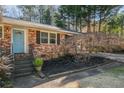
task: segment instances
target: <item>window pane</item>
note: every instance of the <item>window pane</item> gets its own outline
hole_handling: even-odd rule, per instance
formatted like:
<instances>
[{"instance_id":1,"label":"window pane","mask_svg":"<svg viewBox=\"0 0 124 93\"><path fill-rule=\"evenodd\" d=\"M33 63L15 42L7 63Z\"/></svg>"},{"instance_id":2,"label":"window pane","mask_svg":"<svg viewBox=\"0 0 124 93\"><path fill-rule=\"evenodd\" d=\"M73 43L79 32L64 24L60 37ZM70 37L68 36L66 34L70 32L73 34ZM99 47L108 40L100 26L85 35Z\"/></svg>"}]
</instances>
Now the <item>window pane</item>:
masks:
<instances>
[{"instance_id":1,"label":"window pane","mask_svg":"<svg viewBox=\"0 0 124 93\"><path fill-rule=\"evenodd\" d=\"M50 33L50 43L55 44L56 42L56 34Z\"/></svg>"},{"instance_id":2,"label":"window pane","mask_svg":"<svg viewBox=\"0 0 124 93\"><path fill-rule=\"evenodd\" d=\"M40 35L41 40L41 43L48 43L48 33L45 32L41 32L41 37Z\"/></svg>"},{"instance_id":3,"label":"window pane","mask_svg":"<svg viewBox=\"0 0 124 93\"><path fill-rule=\"evenodd\" d=\"M50 43L56 44L54 43L56 43L56 40L54 39L50 39Z\"/></svg>"},{"instance_id":4,"label":"window pane","mask_svg":"<svg viewBox=\"0 0 124 93\"><path fill-rule=\"evenodd\" d=\"M2 27L0 25L0 38L2 38Z\"/></svg>"},{"instance_id":5,"label":"window pane","mask_svg":"<svg viewBox=\"0 0 124 93\"><path fill-rule=\"evenodd\" d=\"M41 37L45 37L48 38L48 33L42 32L41 33Z\"/></svg>"},{"instance_id":6,"label":"window pane","mask_svg":"<svg viewBox=\"0 0 124 93\"><path fill-rule=\"evenodd\" d=\"M48 43L48 39L46 39L42 38L41 41L41 43Z\"/></svg>"},{"instance_id":7,"label":"window pane","mask_svg":"<svg viewBox=\"0 0 124 93\"><path fill-rule=\"evenodd\" d=\"M52 34L51 32L50 37L50 38L54 38L55 39L56 38L56 34Z\"/></svg>"}]
</instances>

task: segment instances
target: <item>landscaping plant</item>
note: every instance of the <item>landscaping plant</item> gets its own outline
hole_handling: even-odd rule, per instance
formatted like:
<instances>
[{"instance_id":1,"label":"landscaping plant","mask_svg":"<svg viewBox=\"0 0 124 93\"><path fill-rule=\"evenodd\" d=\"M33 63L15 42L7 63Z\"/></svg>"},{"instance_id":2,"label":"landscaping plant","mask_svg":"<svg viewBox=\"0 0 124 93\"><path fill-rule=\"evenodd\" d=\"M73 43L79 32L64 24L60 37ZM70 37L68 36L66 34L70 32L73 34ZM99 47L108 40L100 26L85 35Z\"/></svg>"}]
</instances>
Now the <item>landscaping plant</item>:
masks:
<instances>
[{"instance_id":1,"label":"landscaping plant","mask_svg":"<svg viewBox=\"0 0 124 93\"><path fill-rule=\"evenodd\" d=\"M33 63L35 68L37 72L41 72L44 62L42 58L37 58L39 57L35 58L35 59Z\"/></svg>"},{"instance_id":2,"label":"landscaping plant","mask_svg":"<svg viewBox=\"0 0 124 93\"><path fill-rule=\"evenodd\" d=\"M12 87L11 80L10 79L12 74L13 68L13 64L12 60L10 56L1 56L0 59L0 87ZM9 83L8 84L8 82L9 82Z\"/></svg>"}]
</instances>

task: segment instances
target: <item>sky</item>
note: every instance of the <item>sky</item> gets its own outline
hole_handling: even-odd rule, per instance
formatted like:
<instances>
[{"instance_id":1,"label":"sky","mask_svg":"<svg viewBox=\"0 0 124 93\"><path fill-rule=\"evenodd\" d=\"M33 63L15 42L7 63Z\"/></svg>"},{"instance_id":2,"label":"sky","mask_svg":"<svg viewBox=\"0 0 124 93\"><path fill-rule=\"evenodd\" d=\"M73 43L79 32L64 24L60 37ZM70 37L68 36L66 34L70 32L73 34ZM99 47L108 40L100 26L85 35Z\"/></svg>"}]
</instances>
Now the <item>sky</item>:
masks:
<instances>
[{"instance_id":1,"label":"sky","mask_svg":"<svg viewBox=\"0 0 124 93\"><path fill-rule=\"evenodd\" d=\"M21 11L18 9L16 5L8 5L6 6L5 7L6 11L5 15L8 16L13 17L17 17L21 15Z\"/></svg>"}]
</instances>

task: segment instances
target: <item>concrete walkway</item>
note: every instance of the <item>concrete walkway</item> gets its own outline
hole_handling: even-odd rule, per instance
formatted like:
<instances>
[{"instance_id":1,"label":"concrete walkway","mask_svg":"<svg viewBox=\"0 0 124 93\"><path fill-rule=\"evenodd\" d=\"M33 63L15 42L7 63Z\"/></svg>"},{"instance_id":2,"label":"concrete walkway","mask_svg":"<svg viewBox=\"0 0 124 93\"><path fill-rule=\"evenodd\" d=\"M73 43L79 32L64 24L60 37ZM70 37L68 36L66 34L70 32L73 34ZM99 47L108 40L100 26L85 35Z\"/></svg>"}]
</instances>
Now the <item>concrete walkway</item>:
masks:
<instances>
[{"instance_id":1,"label":"concrete walkway","mask_svg":"<svg viewBox=\"0 0 124 93\"><path fill-rule=\"evenodd\" d=\"M124 66L124 55L120 54L103 53L99 53L92 55L94 56L103 57L107 59L113 60L114 62L101 66L96 67L96 68L84 71L77 72L75 73L64 75L60 77L53 77L42 79L34 75L20 78L15 79L14 82L14 87L23 88L33 87L38 88L48 88L65 87L63 88L67 87L71 88L72 87L124 87L124 74L120 75L119 75L116 77L111 73L106 72L106 70L113 69L111 68L117 67Z\"/></svg>"},{"instance_id":2,"label":"concrete walkway","mask_svg":"<svg viewBox=\"0 0 124 93\"><path fill-rule=\"evenodd\" d=\"M92 55L93 56L100 57L112 60L113 61L120 62L124 63L124 54L118 54L106 53L97 53Z\"/></svg>"},{"instance_id":3,"label":"concrete walkway","mask_svg":"<svg viewBox=\"0 0 124 93\"><path fill-rule=\"evenodd\" d=\"M106 88L111 87L111 88L116 87L124 87L124 74L120 75L120 77L115 77L112 73L106 72L109 70L114 68L119 67L123 65L124 68L124 65L120 63L114 63L109 64L95 68L91 70L84 71L76 73L75 73L61 77L51 81L41 84L38 85L33 88L82 88L80 87L84 88L95 87L97 88L98 87Z\"/></svg>"},{"instance_id":4,"label":"concrete walkway","mask_svg":"<svg viewBox=\"0 0 124 93\"><path fill-rule=\"evenodd\" d=\"M46 80L44 79L42 79L37 76L33 75L29 75L31 76L20 77L13 80L14 89L15 88L30 88L34 86L35 85L37 85L42 83Z\"/></svg>"}]
</instances>

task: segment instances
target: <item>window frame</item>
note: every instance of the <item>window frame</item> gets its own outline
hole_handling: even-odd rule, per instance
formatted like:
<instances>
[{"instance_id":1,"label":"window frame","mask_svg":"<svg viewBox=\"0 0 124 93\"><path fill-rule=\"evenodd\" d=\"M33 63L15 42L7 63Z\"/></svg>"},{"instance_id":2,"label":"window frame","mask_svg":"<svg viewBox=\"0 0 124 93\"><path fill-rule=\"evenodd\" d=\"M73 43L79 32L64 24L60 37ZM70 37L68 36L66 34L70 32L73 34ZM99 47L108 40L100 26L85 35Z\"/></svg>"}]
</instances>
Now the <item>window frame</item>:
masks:
<instances>
[{"instance_id":1,"label":"window frame","mask_svg":"<svg viewBox=\"0 0 124 93\"><path fill-rule=\"evenodd\" d=\"M40 44L49 44L54 45L52 44L57 45L57 32L50 32L44 31L40 31ZM41 40L41 33L47 33L48 35L48 42L46 43L42 43ZM55 34L55 43L50 43L50 34Z\"/></svg>"},{"instance_id":2,"label":"window frame","mask_svg":"<svg viewBox=\"0 0 124 93\"><path fill-rule=\"evenodd\" d=\"M3 25L0 24L0 27L2 27L2 37L0 37L0 39L3 39L4 37L4 29Z\"/></svg>"},{"instance_id":3,"label":"window frame","mask_svg":"<svg viewBox=\"0 0 124 93\"><path fill-rule=\"evenodd\" d=\"M49 33L49 44L57 44L57 34L55 33ZM55 36L54 40L55 38L55 43L50 43L50 40L54 38L50 38L50 34L54 34Z\"/></svg>"},{"instance_id":4,"label":"window frame","mask_svg":"<svg viewBox=\"0 0 124 93\"><path fill-rule=\"evenodd\" d=\"M40 44L48 44L49 40L49 34L46 32L41 32L40 30ZM48 39L47 37L48 41L47 43L43 43L41 40L41 33L47 33L48 35Z\"/></svg>"}]
</instances>

